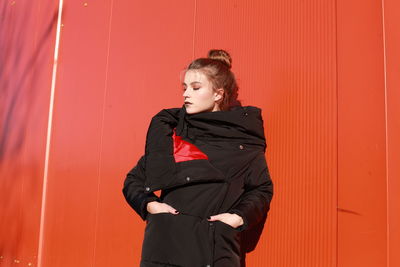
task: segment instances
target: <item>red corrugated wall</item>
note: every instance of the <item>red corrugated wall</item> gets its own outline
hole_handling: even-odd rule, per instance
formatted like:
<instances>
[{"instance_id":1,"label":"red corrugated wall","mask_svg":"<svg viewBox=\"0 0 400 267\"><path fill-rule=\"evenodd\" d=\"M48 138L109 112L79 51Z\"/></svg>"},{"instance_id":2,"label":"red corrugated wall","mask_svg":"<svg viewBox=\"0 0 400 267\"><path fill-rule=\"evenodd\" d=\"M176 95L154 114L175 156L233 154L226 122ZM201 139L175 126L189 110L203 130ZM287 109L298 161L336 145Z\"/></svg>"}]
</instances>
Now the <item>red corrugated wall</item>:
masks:
<instances>
[{"instance_id":1,"label":"red corrugated wall","mask_svg":"<svg viewBox=\"0 0 400 267\"><path fill-rule=\"evenodd\" d=\"M383 4L384 9L383 16L384 39L385 77L386 105L385 111L386 115L386 144L387 188L387 208L388 212L387 223L387 256L387 261L391 267L400 266L400 256L399 252L400 242L400 169L399 161L400 157L400 78L399 74L400 64L400 37L399 25L400 23L400 3L395 0L384 0Z\"/></svg>"},{"instance_id":2,"label":"red corrugated wall","mask_svg":"<svg viewBox=\"0 0 400 267\"><path fill-rule=\"evenodd\" d=\"M240 86L239 97L245 105L262 107L268 146L266 155L275 187L275 195L266 227L257 249L248 256L248 267L300 267L348 267L394 267L400 264L400 257L396 251L400 245L399 166L400 102L398 67L400 63L398 25L400 12L397 0L345 1L292 0L244 1L235 0L117 1L109 0L87 1L65 0L59 15L57 3L41 0L34 2L16 0L1 3L0 46L1 74L0 191L0 266L81 267L138 266L144 224L125 202L121 191L124 178L143 153L146 131L151 117L161 109L182 106L180 71L194 58L205 56L210 48L224 48L233 56L233 68ZM59 40L56 34L58 14L61 19ZM52 76L55 51L58 55L57 68ZM48 124L50 101L55 105L50 111L51 124ZM54 103L50 96L53 87Z\"/></svg>"},{"instance_id":3,"label":"red corrugated wall","mask_svg":"<svg viewBox=\"0 0 400 267\"><path fill-rule=\"evenodd\" d=\"M0 266L36 266L38 250L45 150L51 81L57 13L57 3L49 0L39 1L0 1Z\"/></svg>"}]
</instances>

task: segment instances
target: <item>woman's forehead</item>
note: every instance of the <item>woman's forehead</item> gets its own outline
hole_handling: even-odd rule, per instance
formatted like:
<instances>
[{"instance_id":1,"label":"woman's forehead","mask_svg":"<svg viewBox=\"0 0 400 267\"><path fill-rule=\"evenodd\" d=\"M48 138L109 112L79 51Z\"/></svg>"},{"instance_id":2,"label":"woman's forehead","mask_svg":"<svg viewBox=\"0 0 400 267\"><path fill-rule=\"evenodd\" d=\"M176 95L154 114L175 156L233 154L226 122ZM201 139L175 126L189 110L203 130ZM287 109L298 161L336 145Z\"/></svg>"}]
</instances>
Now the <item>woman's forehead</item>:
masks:
<instances>
[{"instance_id":1,"label":"woman's forehead","mask_svg":"<svg viewBox=\"0 0 400 267\"><path fill-rule=\"evenodd\" d=\"M185 75L185 77L184 79L186 84L189 84L195 82L206 83L208 82L207 79L206 75L201 72L202 71L196 70L188 70Z\"/></svg>"}]
</instances>

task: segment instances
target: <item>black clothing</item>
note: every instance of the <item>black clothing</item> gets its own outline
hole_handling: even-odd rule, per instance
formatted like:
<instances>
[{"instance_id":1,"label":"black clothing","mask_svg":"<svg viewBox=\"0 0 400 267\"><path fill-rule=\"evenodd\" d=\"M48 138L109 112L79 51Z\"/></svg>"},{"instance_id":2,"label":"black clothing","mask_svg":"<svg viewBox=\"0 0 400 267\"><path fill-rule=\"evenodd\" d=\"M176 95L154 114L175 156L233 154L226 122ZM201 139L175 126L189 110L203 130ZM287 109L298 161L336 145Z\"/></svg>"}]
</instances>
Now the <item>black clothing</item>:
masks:
<instances>
[{"instance_id":1,"label":"black clothing","mask_svg":"<svg viewBox=\"0 0 400 267\"><path fill-rule=\"evenodd\" d=\"M253 250L257 243L265 222L273 194L273 188L264 154L266 147L261 109L253 106L238 106L228 111L202 112L188 115L184 106L180 108L163 109L152 118L147 134L145 153L139 160L136 166L128 173L124 183L123 193L127 201L146 223L142 252L141 267L179 266L184 267L245 267L245 253ZM178 160L175 149L175 131L177 136L205 154L207 158L195 159L189 154ZM235 213L243 218L244 224L237 229L220 221L209 222L206 217L226 212ZM168 213L148 214L146 208L147 203L155 200L166 203L180 211L178 215ZM162 189L160 199L152 192Z\"/></svg>"}]
</instances>

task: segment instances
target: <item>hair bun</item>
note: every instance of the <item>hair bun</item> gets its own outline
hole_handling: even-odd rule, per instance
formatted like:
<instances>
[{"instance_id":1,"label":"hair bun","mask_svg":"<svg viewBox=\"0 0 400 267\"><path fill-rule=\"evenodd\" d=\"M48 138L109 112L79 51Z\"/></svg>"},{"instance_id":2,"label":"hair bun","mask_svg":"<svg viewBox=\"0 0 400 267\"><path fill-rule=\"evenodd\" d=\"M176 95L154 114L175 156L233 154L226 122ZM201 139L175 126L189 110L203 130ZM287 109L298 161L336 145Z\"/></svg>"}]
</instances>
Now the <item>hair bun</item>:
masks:
<instances>
[{"instance_id":1,"label":"hair bun","mask_svg":"<svg viewBox=\"0 0 400 267\"><path fill-rule=\"evenodd\" d=\"M229 54L229 53L224 50L220 50L212 49L213 50L209 50L208 54L208 58L215 59L213 60L218 60L225 64L230 69L232 64L232 60L230 55Z\"/></svg>"}]
</instances>

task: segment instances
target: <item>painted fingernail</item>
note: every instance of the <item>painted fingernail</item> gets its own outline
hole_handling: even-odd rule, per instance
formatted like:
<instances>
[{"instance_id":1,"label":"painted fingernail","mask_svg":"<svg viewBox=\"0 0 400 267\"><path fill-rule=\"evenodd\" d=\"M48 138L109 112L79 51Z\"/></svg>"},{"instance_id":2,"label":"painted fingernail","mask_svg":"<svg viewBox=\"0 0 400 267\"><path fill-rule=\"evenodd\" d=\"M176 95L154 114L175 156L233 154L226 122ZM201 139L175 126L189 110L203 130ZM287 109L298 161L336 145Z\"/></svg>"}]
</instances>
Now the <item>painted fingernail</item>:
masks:
<instances>
[{"instance_id":1,"label":"painted fingernail","mask_svg":"<svg viewBox=\"0 0 400 267\"><path fill-rule=\"evenodd\" d=\"M212 218L210 217L209 215L207 218L208 220Z\"/></svg>"}]
</instances>

